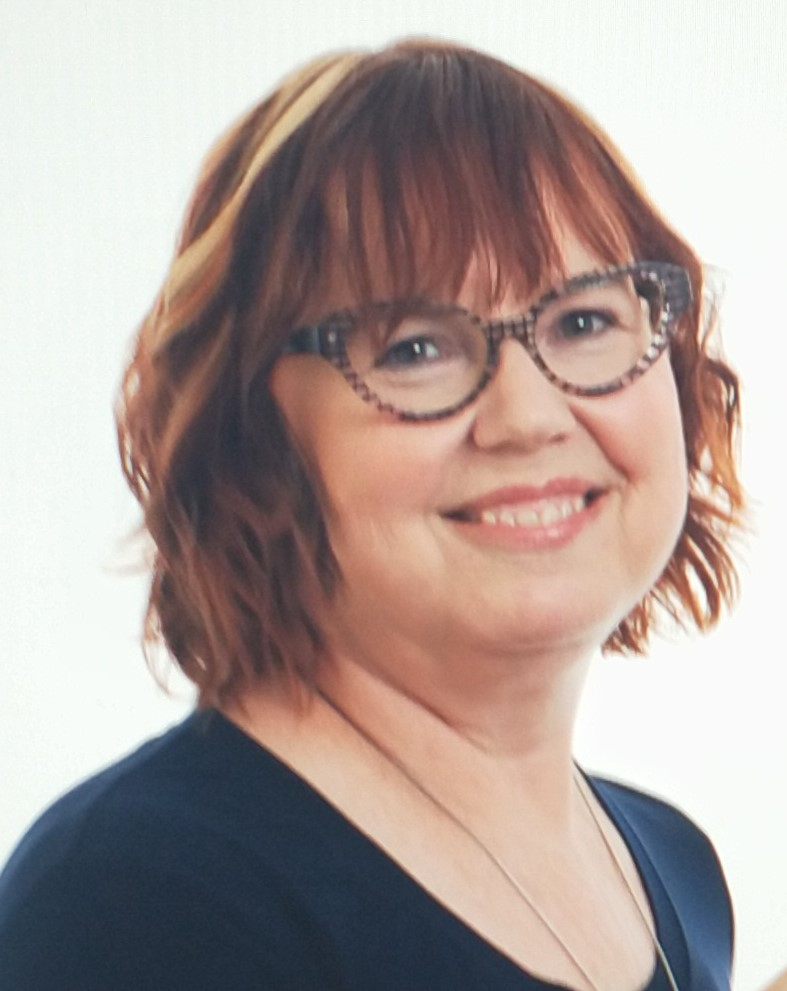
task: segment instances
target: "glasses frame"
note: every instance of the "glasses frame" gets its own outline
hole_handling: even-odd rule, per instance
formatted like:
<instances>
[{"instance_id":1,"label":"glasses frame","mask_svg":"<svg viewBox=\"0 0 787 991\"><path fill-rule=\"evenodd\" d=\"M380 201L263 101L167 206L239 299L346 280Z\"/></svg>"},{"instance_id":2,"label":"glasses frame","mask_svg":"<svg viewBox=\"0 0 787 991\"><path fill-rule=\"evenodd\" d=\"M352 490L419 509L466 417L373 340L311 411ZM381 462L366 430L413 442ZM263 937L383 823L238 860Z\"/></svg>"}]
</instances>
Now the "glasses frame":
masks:
<instances>
[{"instance_id":1,"label":"glasses frame","mask_svg":"<svg viewBox=\"0 0 787 991\"><path fill-rule=\"evenodd\" d=\"M408 422L426 422L449 418L470 405L492 380L499 365L501 344L508 339L515 339L523 346L537 367L550 382L566 394L586 398L606 395L622 390L644 374L667 348L674 334L677 318L688 309L693 297L690 277L684 268L667 262L644 261L611 266L578 275L545 293L523 314L487 321L460 306L446 308L466 314L485 335L487 344L487 361L476 385L461 401L435 411L421 412L401 410L378 397L353 368L346 351L344 336L353 326L359 312L389 309L400 301L384 301L372 303L360 310L346 309L329 314L314 324L298 327L290 333L281 351L280 355L313 354L321 356L337 369L360 398L383 412ZM665 303L652 340L644 355L626 372L607 382L592 386L578 386L555 375L543 360L535 341L536 321L546 307L576 290L588 288L619 275L631 275L660 286Z\"/></svg>"}]
</instances>

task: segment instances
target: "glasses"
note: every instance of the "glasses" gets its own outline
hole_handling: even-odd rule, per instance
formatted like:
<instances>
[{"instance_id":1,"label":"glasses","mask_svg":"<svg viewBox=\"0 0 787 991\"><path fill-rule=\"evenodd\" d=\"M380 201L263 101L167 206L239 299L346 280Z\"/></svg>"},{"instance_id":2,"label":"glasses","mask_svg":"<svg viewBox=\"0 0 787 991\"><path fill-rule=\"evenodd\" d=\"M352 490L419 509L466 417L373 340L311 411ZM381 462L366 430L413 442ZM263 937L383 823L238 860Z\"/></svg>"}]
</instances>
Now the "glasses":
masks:
<instances>
[{"instance_id":1,"label":"glasses","mask_svg":"<svg viewBox=\"0 0 787 991\"><path fill-rule=\"evenodd\" d=\"M544 377L567 394L588 397L604 395L623 389L649 369L669 345L678 317L689 307L692 297L690 278L683 268L663 262L637 262L579 275L546 293L523 315L487 321L465 309L420 298L373 303L359 309L342 311L291 332L281 354L318 354L333 364L363 400L406 421L431 421L450 417L471 403L492 379L499 364L502 343L509 338L520 341Z\"/></svg>"}]
</instances>

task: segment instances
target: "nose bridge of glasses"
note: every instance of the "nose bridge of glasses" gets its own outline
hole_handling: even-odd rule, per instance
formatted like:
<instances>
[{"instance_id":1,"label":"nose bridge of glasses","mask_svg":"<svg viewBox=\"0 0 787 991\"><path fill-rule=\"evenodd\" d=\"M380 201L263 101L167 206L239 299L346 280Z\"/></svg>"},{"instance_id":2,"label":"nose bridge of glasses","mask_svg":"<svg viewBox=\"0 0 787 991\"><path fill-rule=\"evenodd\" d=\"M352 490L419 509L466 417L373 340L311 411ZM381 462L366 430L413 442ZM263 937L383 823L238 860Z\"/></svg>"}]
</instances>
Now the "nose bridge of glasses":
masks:
<instances>
[{"instance_id":1,"label":"nose bridge of glasses","mask_svg":"<svg viewBox=\"0 0 787 991\"><path fill-rule=\"evenodd\" d=\"M560 389L563 388L546 365L535 340L535 327L539 312L534 309L514 316L490 321L483 326L488 339L490 363L494 369L494 374L498 374L503 356L502 348L507 340L519 343L526 353L525 361L530 363L539 376Z\"/></svg>"},{"instance_id":2,"label":"nose bridge of glasses","mask_svg":"<svg viewBox=\"0 0 787 991\"><path fill-rule=\"evenodd\" d=\"M529 312L506 318L488 321L484 326L484 330L491 346L498 350L505 340L512 339L517 341L524 346L526 350L532 354L534 345L532 334L532 328L534 321L533 314Z\"/></svg>"},{"instance_id":3,"label":"nose bridge of glasses","mask_svg":"<svg viewBox=\"0 0 787 991\"><path fill-rule=\"evenodd\" d=\"M484 385L486 400L481 401L476 418L476 436L496 437L499 442L517 437L519 443L537 443L548 437L562 435L571 430L574 416L566 389L544 364L532 338L527 315L503 321L496 321L490 339L490 349L494 348L494 364Z\"/></svg>"},{"instance_id":4,"label":"nose bridge of glasses","mask_svg":"<svg viewBox=\"0 0 787 991\"><path fill-rule=\"evenodd\" d=\"M518 342L524 349L530 359L543 374L544 369L542 361L539 356L534 337L535 312L530 311L514 316L489 321L483 326L487 337L491 359L495 366L499 364L502 346L506 340L512 340Z\"/></svg>"}]
</instances>

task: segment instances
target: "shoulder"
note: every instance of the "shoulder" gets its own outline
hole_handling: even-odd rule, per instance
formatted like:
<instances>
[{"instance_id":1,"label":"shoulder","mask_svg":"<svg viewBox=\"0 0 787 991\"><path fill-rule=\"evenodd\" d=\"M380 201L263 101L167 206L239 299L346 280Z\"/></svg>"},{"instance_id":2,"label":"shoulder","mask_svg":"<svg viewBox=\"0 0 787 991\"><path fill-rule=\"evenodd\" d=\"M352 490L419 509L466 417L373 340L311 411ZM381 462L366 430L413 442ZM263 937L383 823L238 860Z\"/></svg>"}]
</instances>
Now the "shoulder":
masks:
<instances>
[{"instance_id":1,"label":"shoulder","mask_svg":"<svg viewBox=\"0 0 787 991\"><path fill-rule=\"evenodd\" d=\"M604 779L590 777L590 783L631 850L642 874L652 891L663 891L685 936L687 951L696 972L714 973L717 983L708 986L728 987L731 964L734 928L731 900L721 864L711 841L704 831L685 813L666 801L626 785Z\"/></svg>"},{"instance_id":2,"label":"shoulder","mask_svg":"<svg viewBox=\"0 0 787 991\"><path fill-rule=\"evenodd\" d=\"M262 952L261 930L275 930L285 911L276 881L277 853L287 829L278 812L277 789L291 787L283 770L223 720L201 712L71 791L46 811L21 842L0 877L0 985L28 991L144 988L245 989L280 986L272 974L266 983L262 975L278 966L273 956Z\"/></svg>"},{"instance_id":3,"label":"shoulder","mask_svg":"<svg viewBox=\"0 0 787 991\"><path fill-rule=\"evenodd\" d=\"M120 857L132 859L143 852L131 840L151 840L154 836L164 837L183 825L182 820L199 814L195 786L210 773L202 745L204 718L195 715L157 738L147 742L128 756L78 785L56 801L43 813L23 838L2 875L4 892L10 875L16 883L35 882L36 878L67 863L117 862Z\"/></svg>"},{"instance_id":4,"label":"shoulder","mask_svg":"<svg viewBox=\"0 0 787 991\"><path fill-rule=\"evenodd\" d=\"M686 859L696 864L696 857L701 854L701 860L713 865L714 871L719 869L718 859L709 837L687 814L674 805L656 796L623 783L600 777L591 777L590 782L618 826L633 830L650 850L667 853L671 859Z\"/></svg>"}]
</instances>

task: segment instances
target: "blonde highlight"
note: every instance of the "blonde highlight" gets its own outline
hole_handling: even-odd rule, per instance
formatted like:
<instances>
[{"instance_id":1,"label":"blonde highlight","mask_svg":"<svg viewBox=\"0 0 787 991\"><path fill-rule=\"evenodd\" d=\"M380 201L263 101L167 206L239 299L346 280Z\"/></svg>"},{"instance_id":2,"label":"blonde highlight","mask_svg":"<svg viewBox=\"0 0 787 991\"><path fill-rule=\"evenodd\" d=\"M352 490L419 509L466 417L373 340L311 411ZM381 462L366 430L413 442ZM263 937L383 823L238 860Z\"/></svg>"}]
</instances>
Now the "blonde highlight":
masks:
<instances>
[{"instance_id":1,"label":"blonde highlight","mask_svg":"<svg viewBox=\"0 0 787 991\"><path fill-rule=\"evenodd\" d=\"M640 653L662 614L681 625L707 629L733 600L738 586L731 545L742 524L744 499L735 464L741 403L736 376L713 348L699 308L704 274L698 257L659 214L612 143L582 111L541 83L486 55L438 42L404 42L380 52L331 55L303 68L239 121L215 147L203 166L169 274L137 337L117 405L118 430L124 473L139 502L155 549L146 631L148 647L163 642L208 705L232 696L252 679L274 677L310 679L322 641L309 604L341 582L324 526L319 501L267 388L267 378L294 319L318 302L340 273L349 304L365 302L377 292L456 291L471 259L489 267L490 297L502 294L508 282L533 290L560 269L555 220L569 217L576 233L604 261L619 262L623 245L638 257L669 261L687 268L698 295L670 354L683 414L691 489L684 529L666 569L650 593L611 634L605 648Z\"/></svg>"}]
</instances>

